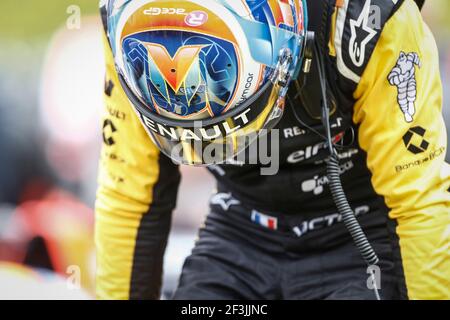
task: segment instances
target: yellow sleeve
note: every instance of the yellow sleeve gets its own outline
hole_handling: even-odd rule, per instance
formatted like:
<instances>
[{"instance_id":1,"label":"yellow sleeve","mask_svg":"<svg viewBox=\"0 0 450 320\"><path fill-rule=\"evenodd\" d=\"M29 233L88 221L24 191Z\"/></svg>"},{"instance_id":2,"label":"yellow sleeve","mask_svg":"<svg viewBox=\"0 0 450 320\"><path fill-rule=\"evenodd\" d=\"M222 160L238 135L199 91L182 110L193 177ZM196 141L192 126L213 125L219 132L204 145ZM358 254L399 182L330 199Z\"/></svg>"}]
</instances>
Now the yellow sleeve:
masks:
<instances>
[{"instance_id":1,"label":"yellow sleeve","mask_svg":"<svg viewBox=\"0 0 450 320\"><path fill-rule=\"evenodd\" d=\"M355 92L354 122L359 125L359 143L367 153L368 168L372 171L372 183L377 193L383 196L390 211L389 216L397 222L396 232L399 238L403 266L409 299L450 299L450 173L449 166L445 161L447 141L445 124L441 115L442 103L442 87L440 79L438 51L432 34L424 22L418 9L413 0L406 0L384 28L376 48Z\"/></svg>"},{"instance_id":2,"label":"yellow sleeve","mask_svg":"<svg viewBox=\"0 0 450 320\"><path fill-rule=\"evenodd\" d=\"M162 155L143 129L118 80L113 61L112 53L105 38L106 64L105 107L102 121L103 127L103 144L99 169L98 185L96 205L96 226L97 272L96 277L97 297L101 299L145 299L158 298L161 284L162 260L170 228L171 212L175 206L179 177L178 167L172 164L169 159Z\"/></svg>"}]
</instances>

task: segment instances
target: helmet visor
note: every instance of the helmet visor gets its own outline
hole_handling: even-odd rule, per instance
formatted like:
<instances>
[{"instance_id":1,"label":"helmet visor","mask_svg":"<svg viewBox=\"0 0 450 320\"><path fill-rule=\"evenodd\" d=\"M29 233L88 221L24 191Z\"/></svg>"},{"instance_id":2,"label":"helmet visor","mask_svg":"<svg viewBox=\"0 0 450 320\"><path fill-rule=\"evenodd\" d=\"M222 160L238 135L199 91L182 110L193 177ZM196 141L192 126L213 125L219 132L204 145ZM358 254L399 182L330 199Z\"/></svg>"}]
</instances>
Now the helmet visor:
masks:
<instances>
[{"instance_id":1,"label":"helmet visor","mask_svg":"<svg viewBox=\"0 0 450 320\"><path fill-rule=\"evenodd\" d=\"M284 100L281 93L286 88L273 81L269 81L254 95L239 106L220 116L212 119L193 121L188 125L183 121L171 120L153 113L136 97L132 93L121 76L118 77L146 130L154 142L162 152L178 164L201 165L222 164L231 159L246 149L261 133L274 127L283 114Z\"/></svg>"}]
</instances>

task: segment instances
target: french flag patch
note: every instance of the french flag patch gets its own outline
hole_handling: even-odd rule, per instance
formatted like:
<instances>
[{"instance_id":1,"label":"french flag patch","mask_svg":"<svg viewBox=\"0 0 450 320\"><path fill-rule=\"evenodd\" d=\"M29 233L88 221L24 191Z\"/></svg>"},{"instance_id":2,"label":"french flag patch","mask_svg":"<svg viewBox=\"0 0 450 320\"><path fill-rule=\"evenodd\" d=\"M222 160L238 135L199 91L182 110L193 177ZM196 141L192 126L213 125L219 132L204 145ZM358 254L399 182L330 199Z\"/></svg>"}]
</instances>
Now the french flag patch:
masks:
<instances>
[{"instance_id":1,"label":"french flag patch","mask_svg":"<svg viewBox=\"0 0 450 320\"><path fill-rule=\"evenodd\" d=\"M252 213L251 220L255 223L272 230L277 230L277 218L263 214L253 209Z\"/></svg>"}]
</instances>

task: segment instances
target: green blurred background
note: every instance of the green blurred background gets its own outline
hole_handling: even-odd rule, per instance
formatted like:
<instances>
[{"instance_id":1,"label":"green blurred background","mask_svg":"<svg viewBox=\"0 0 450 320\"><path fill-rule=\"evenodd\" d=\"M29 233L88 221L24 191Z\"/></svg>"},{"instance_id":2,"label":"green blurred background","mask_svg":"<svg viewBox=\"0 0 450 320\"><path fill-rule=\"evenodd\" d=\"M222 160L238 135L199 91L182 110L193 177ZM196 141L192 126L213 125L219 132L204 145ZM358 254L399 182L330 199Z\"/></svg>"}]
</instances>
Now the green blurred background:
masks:
<instances>
[{"instance_id":1,"label":"green blurred background","mask_svg":"<svg viewBox=\"0 0 450 320\"><path fill-rule=\"evenodd\" d=\"M0 38L9 38L17 40L34 41L43 41L48 40L54 30L59 26L64 23L67 17L66 12L67 8L71 5L76 5L80 7L83 14L96 14L98 6L98 1L94 0L45 0L41 1L37 0L2 0L0 4ZM446 0L427 0L424 10L424 13L427 20L439 36L448 38L450 34L450 1Z\"/></svg>"},{"instance_id":2,"label":"green blurred background","mask_svg":"<svg viewBox=\"0 0 450 320\"><path fill-rule=\"evenodd\" d=\"M76 5L81 9L82 14L87 15L92 14L96 14L98 10L98 1L94 0L2 0L0 4L0 38L7 39L29 41L48 41L53 32L66 21L68 15L66 11L69 6Z\"/></svg>"}]
</instances>

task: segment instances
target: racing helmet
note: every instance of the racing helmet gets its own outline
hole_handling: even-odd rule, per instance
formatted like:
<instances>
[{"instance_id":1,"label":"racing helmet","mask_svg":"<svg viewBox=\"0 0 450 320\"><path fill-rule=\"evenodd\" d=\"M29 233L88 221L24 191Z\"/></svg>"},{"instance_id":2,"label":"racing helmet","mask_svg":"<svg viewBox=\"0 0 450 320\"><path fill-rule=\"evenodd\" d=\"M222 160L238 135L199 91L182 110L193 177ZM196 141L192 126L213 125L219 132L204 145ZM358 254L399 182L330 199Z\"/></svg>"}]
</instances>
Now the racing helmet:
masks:
<instances>
[{"instance_id":1,"label":"racing helmet","mask_svg":"<svg viewBox=\"0 0 450 320\"><path fill-rule=\"evenodd\" d=\"M302 65L307 26L306 0L105 0L106 4L107 37L113 53L116 68L121 85L148 134L161 151L177 163L193 165L223 164L232 159L258 138L276 125L283 114L285 97L290 82L297 77Z\"/></svg>"}]
</instances>

